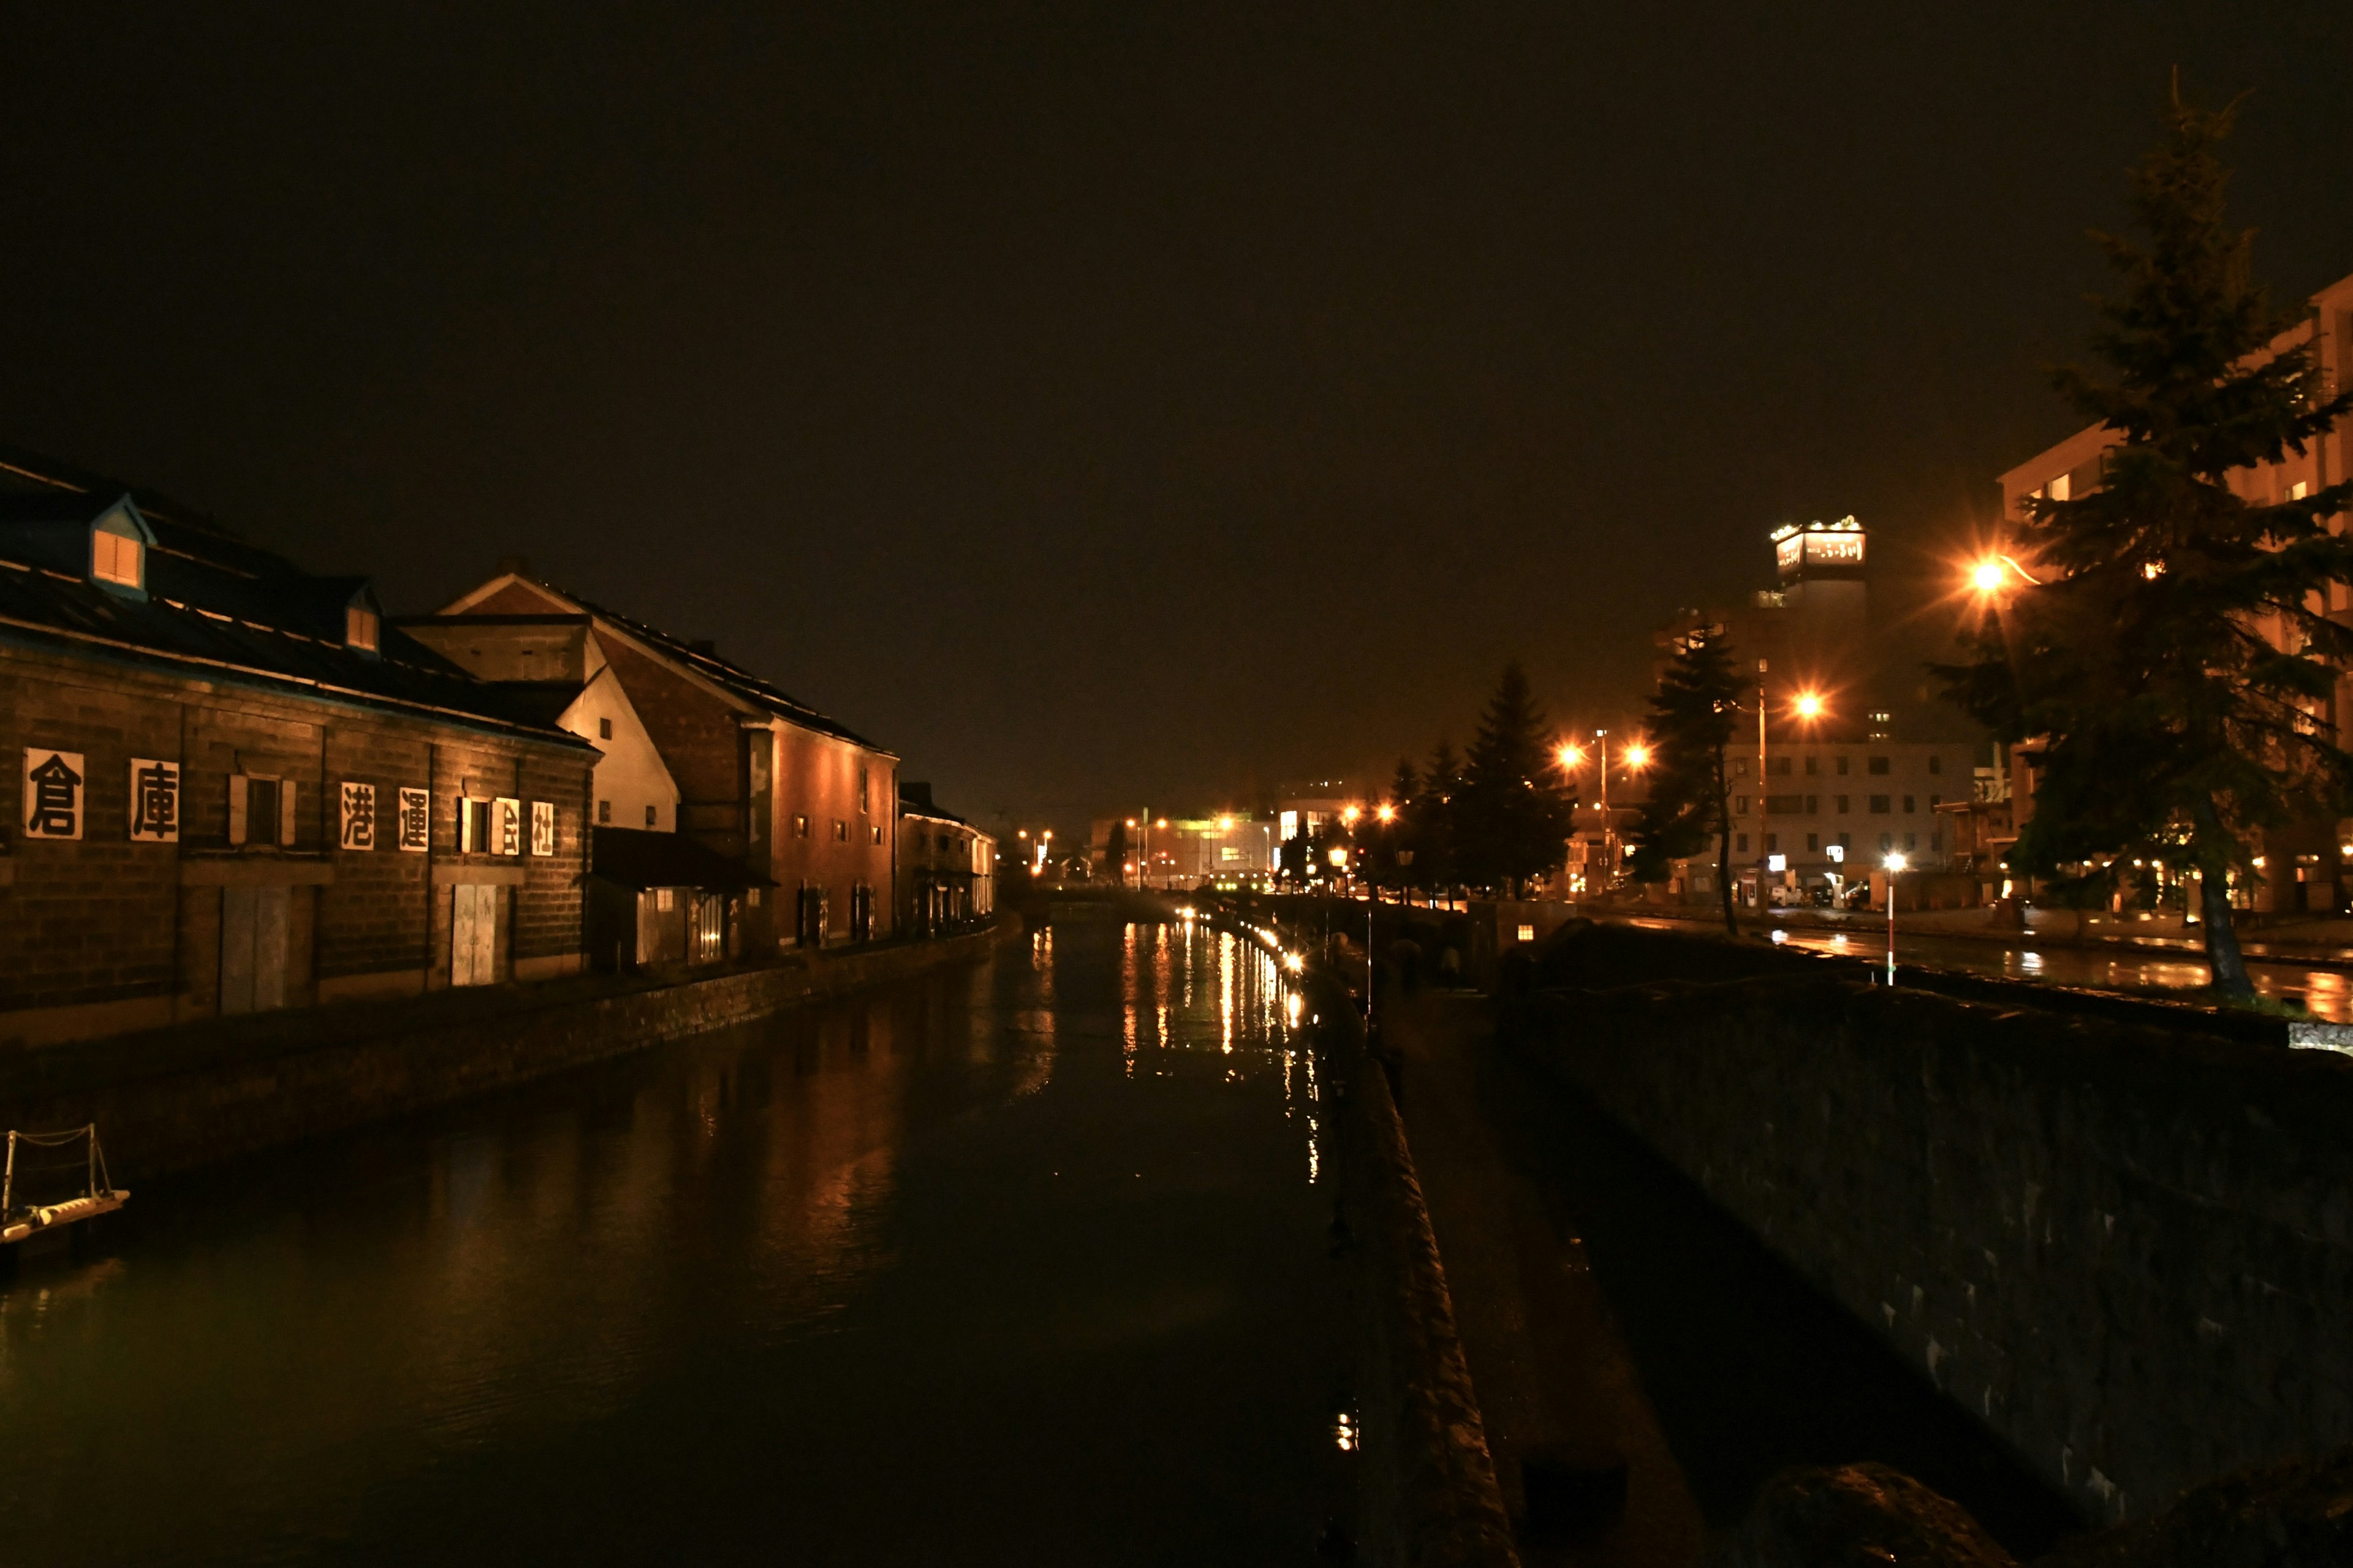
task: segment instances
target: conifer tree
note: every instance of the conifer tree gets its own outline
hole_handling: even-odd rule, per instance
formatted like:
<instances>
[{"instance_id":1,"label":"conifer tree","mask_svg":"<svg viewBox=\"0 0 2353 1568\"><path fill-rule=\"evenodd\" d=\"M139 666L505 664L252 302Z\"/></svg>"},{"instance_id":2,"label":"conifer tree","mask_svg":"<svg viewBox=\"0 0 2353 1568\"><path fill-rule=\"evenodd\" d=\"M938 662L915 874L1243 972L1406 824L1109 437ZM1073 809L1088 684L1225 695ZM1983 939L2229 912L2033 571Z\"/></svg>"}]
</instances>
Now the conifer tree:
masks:
<instances>
[{"instance_id":1,"label":"conifer tree","mask_svg":"<svg viewBox=\"0 0 2353 1568\"><path fill-rule=\"evenodd\" d=\"M1650 702L1651 760L1648 795L1631 836L1635 842L1634 873L1638 880L1654 883L1667 879L1671 861L1698 855L1714 837L1717 844L1717 879L1726 931L1737 935L1730 862L1730 827L1725 756L1736 725L1743 687L1725 641L1702 629L1683 637Z\"/></svg>"},{"instance_id":2,"label":"conifer tree","mask_svg":"<svg viewBox=\"0 0 2353 1568\"><path fill-rule=\"evenodd\" d=\"M1560 784L1552 762L1549 725L1534 698L1523 667L1514 659L1507 663L1484 713L1469 755L1459 817L1458 856L1466 879L1517 897L1526 880L1563 862L1575 796Z\"/></svg>"},{"instance_id":3,"label":"conifer tree","mask_svg":"<svg viewBox=\"0 0 2353 1568\"><path fill-rule=\"evenodd\" d=\"M1411 816L1411 830L1416 850L1417 886L1434 893L1453 887L1457 879L1455 815L1462 786L1461 760L1448 739L1441 738L1433 749Z\"/></svg>"},{"instance_id":4,"label":"conifer tree","mask_svg":"<svg viewBox=\"0 0 2353 1568\"><path fill-rule=\"evenodd\" d=\"M2053 384L2079 411L2114 434L2092 493L2036 500L2021 527L2021 553L2040 579L1993 607L1972 638L1975 662L1940 669L1956 701L2010 741L2040 738L2042 771L2032 816L2010 858L2014 873L2084 875L2128 852L2155 853L2195 866L2213 984L2240 998L2253 995L2232 922L2226 875L2253 875L2253 836L2295 820L2343 810L2353 765L2328 721L2329 698L2353 658L2353 632L2325 615L2330 585L2353 582L2353 551L2326 521L2353 501L2353 484L2339 482L2291 500L2246 500L2231 488L2232 474L2299 454L2353 406L2353 395L2330 395L2308 350L2268 351L2293 319L2274 314L2250 276L2250 236L2224 226L2225 172L2217 153L2233 118L2184 103L2176 86L2160 143L2130 176L2137 237L2094 237L2122 280L2092 342L2105 374L2064 368Z\"/></svg>"},{"instance_id":5,"label":"conifer tree","mask_svg":"<svg viewBox=\"0 0 2353 1568\"><path fill-rule=\"evenodd\" d=\"M1373 835L1378 846L1379 886L1402 889L1416 886L1416 856L1413 837L1414 807L1419 795L1420 780L1409 758L1399 758L1386 803L1391 814L1387 823L1377 822Z\"/></svg>"}]
</instances>

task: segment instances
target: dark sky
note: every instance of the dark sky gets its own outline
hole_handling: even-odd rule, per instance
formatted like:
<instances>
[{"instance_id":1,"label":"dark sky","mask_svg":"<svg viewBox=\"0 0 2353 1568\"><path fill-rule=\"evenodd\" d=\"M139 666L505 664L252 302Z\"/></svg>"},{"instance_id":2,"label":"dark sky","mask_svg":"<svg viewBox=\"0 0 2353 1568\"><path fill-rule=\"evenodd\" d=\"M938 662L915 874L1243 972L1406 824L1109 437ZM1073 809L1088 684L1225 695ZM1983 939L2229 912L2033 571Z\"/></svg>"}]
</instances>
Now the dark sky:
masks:
<instances>
[{"instance_id":1,"label":"dark sky","mask_svg":"<svg viewBox=\"0 0 2353 1568\"><path fill-rule=\"evenodd\" d=\"M1368 767L1466 729L1501 660L1523 655L1555 712L1590 719L1634 695L1667 612L1763 583L1773 522L1859 512L1895 571L1990 509L1991 477L2074 426L2039 372L2080 343L2100 273L2083 230L2121 219L2122 171L2150 141L2170 66L2209 100L2253 89L2236 148L2236 216L2260 228L2259 269L2289 300L2353 268L2353 6L2343 5L348 5L8 6L0 13L0 436L177 495L320 569L372 571L395 607L426 609L521 550L546 577L721 647L886 743L974 814L1237 800L1251 782Z\"/></svg>"}]
</instances>

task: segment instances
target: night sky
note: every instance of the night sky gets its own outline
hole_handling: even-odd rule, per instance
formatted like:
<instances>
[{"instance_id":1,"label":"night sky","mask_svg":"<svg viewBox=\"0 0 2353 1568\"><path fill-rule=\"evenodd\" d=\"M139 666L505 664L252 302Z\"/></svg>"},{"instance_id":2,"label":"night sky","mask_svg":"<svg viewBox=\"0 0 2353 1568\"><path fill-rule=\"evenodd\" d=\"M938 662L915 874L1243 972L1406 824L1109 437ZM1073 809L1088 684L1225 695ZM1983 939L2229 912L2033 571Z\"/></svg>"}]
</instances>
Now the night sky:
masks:
<instances>
[{"instance_id":1,"label":"night sky","mask_svg":"<svg viewBox=\"0 0 2353 1568\"><path fill-rule=\"evenodd\" d=\"M596 5L8 6L0 44L0 437L169 492L321 570L372 572L396 610L427 610L520 551L549 579L721 648L892 748L975 816L1219 805L1298 775L1373 772L1470 721L1501 660L1524 656L1555 713L1588 723L1636 699L1667 613L1764 584L1774 522L1855 512L1875 531L1883 596L1993 510L1993 476L2074 427L2040 368L2077 353L2102 275L2084 229L2121 222L2122 172L2152 139L2169 68L2210 101L2252 89L2236 149L2235 216L2259 228L2258 270L2288 302L2353 268L2353 5Z\"/></svg>"}]
</instances>

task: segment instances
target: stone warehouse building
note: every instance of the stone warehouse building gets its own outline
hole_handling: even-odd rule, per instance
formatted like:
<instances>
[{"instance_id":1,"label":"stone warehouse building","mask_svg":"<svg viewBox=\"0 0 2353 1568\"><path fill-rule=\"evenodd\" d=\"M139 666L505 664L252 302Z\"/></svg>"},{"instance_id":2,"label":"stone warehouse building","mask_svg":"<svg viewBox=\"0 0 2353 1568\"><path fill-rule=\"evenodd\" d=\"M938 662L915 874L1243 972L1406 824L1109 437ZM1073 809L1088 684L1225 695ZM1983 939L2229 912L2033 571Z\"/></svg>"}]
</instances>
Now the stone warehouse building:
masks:
<instances>
[{"instance_id":1,"label":"stone warehouse building","mask_svg":"<svg viewBox=\"0 0 2353 1568\"><path fill-rule=\"evenodd\" d=\"M899 817L898 920L902 930L911 934L934 934L993 913L997 840L959 816L935 804L930 784L910 781L900 785Z\"/></svg>"},{"instance_id":2,"label":"stone warehouse building","mask_svg":"<svg viewBox=\"0 0 2353 1568\"><path fill-rule=\"evenodd\" d=\"M365 579L311 575L176 504L45 461L0 457L0 756L7 760L0 822L0 1043L39 1043L164 1025L185 1019L567 973L581 965L584 851L596 751L510 689L480 681L388 626Z\"/></svg>"},{"instance_id":3,"label":"stone warehouse building","mask_svg":"<svg viewBox=\"0 0 2353 1568\"><path fill-rule=\"evenodd\" d=\"M641 726L655 756L625 776L600 763L593 809L599 826L675 830L750 877L714 876L708 858L670 872L642 868L633 897L695 900L689 956L773 954L781 948L883 938L898 929L893 890L898 858L898 757L718 655L711 644L686 642L535 579L522 560L508 558L491 576L430 616L402 620L400 628L482 678L556 693L565 724L586 721L588 695L608 681L632 725ZM663 875L697 876L698 885L673 889L645 884ZM618 704L611 709L616 743L625 739ZM593 945L601 961L610 940L600 926Z\"/></svg>"}]
</instances>

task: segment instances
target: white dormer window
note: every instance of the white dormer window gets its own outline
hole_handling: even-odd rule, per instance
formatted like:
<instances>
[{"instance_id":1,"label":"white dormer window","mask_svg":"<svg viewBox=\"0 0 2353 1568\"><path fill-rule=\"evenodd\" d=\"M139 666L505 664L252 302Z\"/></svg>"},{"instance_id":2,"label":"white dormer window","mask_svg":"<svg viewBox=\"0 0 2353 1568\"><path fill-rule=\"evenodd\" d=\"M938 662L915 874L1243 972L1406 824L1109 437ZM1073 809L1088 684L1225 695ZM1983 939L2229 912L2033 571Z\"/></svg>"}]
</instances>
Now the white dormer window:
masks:
<instances>
[{"instance_id":1,"label":"white dormer window","mask_svg":"<svg viewBox=\"0 0 2353 1568\"><path fill-rule=\"evenodd\" d=\"M136 589L143 586L143 544L139 539L101 528L92 532L93 548L92 574L96 581Z\"/></svg>"},{"instance_id":2,"label":"white dormer window","mask_svg":"<svg viewBox=\"0 0 2353 1568\"><path fill-rule=\"evenodd\" d=\"M346 646L357 650L374 652L379 650L380 617L375 609L353 604L346 608Z\"/></svg>"}]
</instances>

